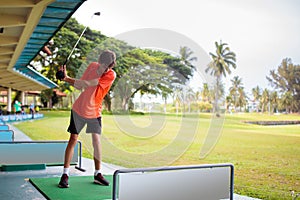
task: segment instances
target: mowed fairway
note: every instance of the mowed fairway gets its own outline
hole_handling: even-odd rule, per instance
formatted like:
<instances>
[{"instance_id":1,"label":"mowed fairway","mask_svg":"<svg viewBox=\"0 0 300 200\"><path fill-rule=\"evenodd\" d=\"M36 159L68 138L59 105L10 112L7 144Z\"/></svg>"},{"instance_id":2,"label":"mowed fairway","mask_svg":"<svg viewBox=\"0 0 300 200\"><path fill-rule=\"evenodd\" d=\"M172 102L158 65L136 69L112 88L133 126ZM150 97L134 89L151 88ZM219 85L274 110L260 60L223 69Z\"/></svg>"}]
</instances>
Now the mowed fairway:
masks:
<instances>
[{"instance_id":1,"label":"mowed fairway","mask_svg":"<svg viewBox=\"0 0 300 200\"><path fill-rule=\"evenodd\" d=\"M200 159L200 151L206 137L211 120L210 114L178 116L170 115L133 115L129 116L125 115L116 116L108 115L103 115L103 161L126 167L143 167L169 165L189 165L209 163L233 163L235 167L235 193L266 199L291 199L291 191L300 192L300 125L272 126L262 126L243 123L247 120L300 120L300 115L273 115L252 113L254 114L238 114L226 115L221 135L214 148L205 158ZM45 118L40 120L19 123L14 125L34 140L67 140L69 136L66 131L69 121L69 111L56 111L54 112L45 112ZM83 143L83 156L91 158L92 149L89 136L82 133L80 139Z\"/></svg>"}]
</instances>

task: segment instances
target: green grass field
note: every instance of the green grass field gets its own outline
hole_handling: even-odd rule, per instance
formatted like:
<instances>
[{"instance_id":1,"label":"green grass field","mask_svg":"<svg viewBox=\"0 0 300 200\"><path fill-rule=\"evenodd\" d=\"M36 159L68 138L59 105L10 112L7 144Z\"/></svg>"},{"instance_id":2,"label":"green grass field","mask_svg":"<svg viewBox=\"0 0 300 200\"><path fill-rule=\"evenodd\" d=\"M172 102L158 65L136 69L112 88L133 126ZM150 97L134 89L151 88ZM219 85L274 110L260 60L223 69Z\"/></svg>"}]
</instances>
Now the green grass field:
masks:
<instances>
[{"instance_id":1,"label":"green grass field","mask_svg":"<svg viewBox=\"0 0 300 200\"><path fill-rule=\"evenodd\" d=\"M220 137L212 151L204 159L200 158L200 152L205 140L211 120L210 114L203 114L183 117L171 115L133 115L129 116L125 115L116 116L108 115L103 115L103 133L102 137L103 151L103 161L126 167L143 167L167 165L189 165L213 163L233 163L235 167L235 193L263 199L292 199L290 191L300 192L300 125L270 126L263 126L243 123L247 120L300 120L300 115L273 115L253 113L249 114L238 114L226 115ZM14 125L34 140L67 140L69 135L66 131L69 121L69 111L56 111L54 112L45 112L45 117L40 120L23 122ZM91 158L92 149L89 136L84 133L79 137L83 144L83 156Z\"/></svg>"}]
</instances>

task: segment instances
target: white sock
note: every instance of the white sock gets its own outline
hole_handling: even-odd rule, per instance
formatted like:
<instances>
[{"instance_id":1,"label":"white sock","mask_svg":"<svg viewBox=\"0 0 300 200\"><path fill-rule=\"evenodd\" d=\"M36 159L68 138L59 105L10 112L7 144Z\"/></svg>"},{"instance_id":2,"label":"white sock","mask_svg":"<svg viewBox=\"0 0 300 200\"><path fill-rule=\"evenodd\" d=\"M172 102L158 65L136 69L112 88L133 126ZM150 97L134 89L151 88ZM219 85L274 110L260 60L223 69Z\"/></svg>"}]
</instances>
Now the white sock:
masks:
<instances>
[{"instance_id":1,"label":"white sock","mask_svg":"<svg viewBox=\"0 0 300 200\"><path fill-rule=\"evenodd\" d=\"M67 174L69 177L69 169L71 168L64 168L63 170L63 174Z\"/></svg>"},{"instance_id":2,"label":"white sock","mask_svg":"<svg viewBox=\"0 0 300 200\"><path fill-rule=\"evenodd\" d=\"M99 172L100 174L100 170L95 170L94 175L96 176Z\"/></svg>"}]
</instances>

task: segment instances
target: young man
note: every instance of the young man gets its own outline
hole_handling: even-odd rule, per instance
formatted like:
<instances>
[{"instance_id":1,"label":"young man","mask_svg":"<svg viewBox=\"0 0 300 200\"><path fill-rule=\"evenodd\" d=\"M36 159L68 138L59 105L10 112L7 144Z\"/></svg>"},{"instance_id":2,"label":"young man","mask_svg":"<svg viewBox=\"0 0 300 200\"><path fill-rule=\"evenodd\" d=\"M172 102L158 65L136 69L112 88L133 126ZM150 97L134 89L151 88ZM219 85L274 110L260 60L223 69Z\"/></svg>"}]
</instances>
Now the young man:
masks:
<instances>
[{"instance_id":1,"label":"young man","mask_svg":"<svg viewBox=\"0 0 300 200\"><path fill-rule=\"evenodd\" d=\"M92 62L85 71L83 75L80 79L75 79L67 76L65 65L61 69L64 73L64 81L69 83L79 90L84 89L73 105L68 130L71 133L68 144L65 151L64 168L63 173L58 186L62 188L68 188L69 186L68 182L70 163L73 156L75 146L77 142L78 136L85 124L87 124L86 133L91 133L94 152L94 162L95 166L94 183L108 186L109 182L104 178L100 172L101 156L101 145L100 141L101 127L101 119L102 103L103 99L108 92L117 74L111 69L114 67L116 60L116 56L114 52L106 50L99 57L98 62Z\"/></svg>"}]
</instances>

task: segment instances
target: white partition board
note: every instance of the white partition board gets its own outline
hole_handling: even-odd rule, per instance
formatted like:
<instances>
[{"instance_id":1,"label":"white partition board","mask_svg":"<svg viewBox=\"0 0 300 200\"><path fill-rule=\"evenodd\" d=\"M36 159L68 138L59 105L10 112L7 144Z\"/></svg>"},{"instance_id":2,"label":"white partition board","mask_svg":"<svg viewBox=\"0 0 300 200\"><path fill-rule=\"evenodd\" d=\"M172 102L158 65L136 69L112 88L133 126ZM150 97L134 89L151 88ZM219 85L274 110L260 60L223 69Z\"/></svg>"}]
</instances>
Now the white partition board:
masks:
<instances>
[{"instance_id":1,"label":"white partition board","mask_svg":"<svg viewBox=\"0 0 300 200\"><path fill-rule=\"evenodd\" d=\"M123 200L166 200L197 200L201 199L208 200L227 199L231 199L232 192L232 169L228 166L223 167L217 167L185 169L174 170L168 171L168 170L149 172L138 172L122 173L118 174L117 183L116 199Z\"/></svg>"}]
</instances>

